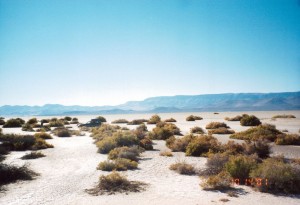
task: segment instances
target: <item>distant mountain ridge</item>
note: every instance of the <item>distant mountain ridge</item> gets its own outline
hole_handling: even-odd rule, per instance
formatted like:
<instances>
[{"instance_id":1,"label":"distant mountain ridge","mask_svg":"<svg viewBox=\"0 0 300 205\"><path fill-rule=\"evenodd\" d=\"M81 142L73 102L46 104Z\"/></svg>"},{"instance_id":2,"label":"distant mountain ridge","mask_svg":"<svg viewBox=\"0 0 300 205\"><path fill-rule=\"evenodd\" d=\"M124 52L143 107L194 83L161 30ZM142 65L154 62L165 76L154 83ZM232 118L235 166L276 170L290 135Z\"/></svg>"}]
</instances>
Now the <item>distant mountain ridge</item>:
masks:
<instances>
[{"instance_id":1,"label":"distant mountain ridge","mask_svg":"<svg viewBox=\"0 0 300 205\"><path fill-rule=\"evenodd\" d=\"M130 101L120 105L114 106L80 106L76 105L72 106L66 106L58 104L47 104L43 106L14 106L6 105L0 107L0 115L68 115L95 114L118 114L141 113L185 112L188 111L239 111L282 110L300 110L300 92L283 92L279 93L236 93L216 94L194 95L163 96L159 97L153 97L140 101Z\"/></svg>"}]
</instances>

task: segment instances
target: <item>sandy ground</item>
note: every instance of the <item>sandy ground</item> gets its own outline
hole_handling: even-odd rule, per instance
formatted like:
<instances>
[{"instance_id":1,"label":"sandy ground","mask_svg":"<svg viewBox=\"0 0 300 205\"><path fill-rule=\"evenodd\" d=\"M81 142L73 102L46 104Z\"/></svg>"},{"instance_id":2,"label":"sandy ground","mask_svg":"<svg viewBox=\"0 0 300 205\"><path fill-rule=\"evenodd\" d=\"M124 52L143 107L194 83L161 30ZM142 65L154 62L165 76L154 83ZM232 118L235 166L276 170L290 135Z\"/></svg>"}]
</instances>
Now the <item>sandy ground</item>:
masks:
<instances>
[{"instance_id":1,"label":"sandy ground","mask_svg":"<svg viewBox=\"0 0 300 205\"><path fill-rule=\"evenodd\" d=\"M47 141L55 146L55 148L41 151L48 156L38 159L25 161L19 158L27 152L12 152L4 162L20 165L29 162L29 167L40 174L35 180L29 181L24 181L8 185L5 192L0 193L0 204L10 205L45 204L119 204L127 205L132 204L161 204L165 205L172 204L184 204L188 205L205 204L224 204L220 199L225 198L230 200L226 204L253 204L253 202L260 204L300 204L300 196L279 196L263 193L253 191L251 188L243 186L236 186L241 189L240 196L237 198L228 197L227 194L216 191L205 191L200 188L201 179L196 176L188 176L180 175L168 169L169 165L177 161L184 160L198 167L204 167L207 159L199 157L185 157L183 153L174 153L174 157L171 158L159 156L159 152L166 149L164 141L154 141L154 145L155 151L146 151L140 161L138 170L123 172L129 179L142 181L149 184L146 191L139 193L96 196L92 196L86 193L85 190L91 188L97 183L98 179L101 174L109 174L106 172L96 170L98 163L107 159L107 155L96 153L97 149L92 140L87 134L86 136L66 138L55 138ZM200 116L204 116L204 120L193 122L187 122L183 119L189 114L185 113L177 114L161 114L162 119L172 117L178 120L177 124L185 134L190 128L196 125L203 127L210 121L223 121L224 116L234 116L240 113L221 113L218 115L198 113ZM274 112L267 113L262 112L254 113L264 121L274 124L280 129L287 129L292 133L297 133L300 127L300 111L293 112L298 118L272 121L270 118L274 115ZM293 146L276 146L273 151L286 154L290 157L299 156L300 151L299 147ZM104 116L110 121L121 118L125 118L129 120L137 118L148 118L151 114L147 115L114 115ZM226 122L230 127L236 131L248 129L240 126L238 122ZM23 133L20 129L12 128L14 129L4 129L4 132ZM83 116L78 119L83 122L89 120L92 116ZM225 142L228 140L228 136L217 136L221 141ZM150 129L154 126L147 126ZM275 112L277 114L282 112ZM128 126L132 128L135 126Z\"/></svg>"}]
</instances>

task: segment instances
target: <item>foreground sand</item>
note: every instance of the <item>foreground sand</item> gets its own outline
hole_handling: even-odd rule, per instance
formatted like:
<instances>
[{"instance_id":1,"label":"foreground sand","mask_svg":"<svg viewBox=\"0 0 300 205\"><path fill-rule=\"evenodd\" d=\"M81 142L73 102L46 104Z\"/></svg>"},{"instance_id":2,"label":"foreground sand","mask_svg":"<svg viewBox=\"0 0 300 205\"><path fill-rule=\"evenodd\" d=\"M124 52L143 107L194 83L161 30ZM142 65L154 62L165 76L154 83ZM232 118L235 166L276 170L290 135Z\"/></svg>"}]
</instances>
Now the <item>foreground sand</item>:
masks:
<instances>
[{"instance_id":1,"label":"foreground sand","mask_svg":"<svg viewBox=\"0 0 300 205\"><path fill-rule=\"evenodd\" d=\"M155 151L146 151L139 165L139 170L123 172L132 180L139 180L150 184L146 191L139 193L96 196L89 195L83 190L91 188L97 183L98 177L102 174L107 174L107 172L96 170L96 167L99 162L107 159L107 155L97 154L97 149L92 140L87 134L86 136L66 138L62 138L54 137L54 139L48 141L54 145L54 149L43 150L47 157L28 161L31 168L41 175L34 180L20 182L6 186L7 191L0 193L0 204L14 204L18 205L33 204L131 204L163 204L161 205L176 204L225 204L219 199L226 198L230 200L226 204L253 204L253 202L260 204L300 204L300 196L277 196L264 193L256 192L249 188L244 186L239 186L240 190L240 195L238 198L228 197L226 193L207 191L202 190L199 185L201 181L198 176L188 176L180 175L168 169L169 165L179 160L184 160L195 165L200 168L205 166L206 158L185 157L183 153L175 153L174 157L170 158L159 156L159 152L166 149L164 141L155 141ZM175 117L178 121L177 125L186 133L190 128L196 125L204 127L204 125L211 121L222 121L224 116L220 115L211 115L211 118L196 122L185 122L184 119L188 114L163 114L162 117ZM287 129L292 132L297 132L300 127L299 119L278 120L274 121L277 125L279 129ZM26 161L18 159L26 152L12 152L4 162L21 165ZM279 151L279 153L289 153L290 148L293 152L292 157L300 154L299 147L291 146L287 146L274 149ZM138 118L138 116L122 116L113 115L105 116L109 121L120 118ZM240 130L245 129L234 122L230 122L229 126L236 130ZM21 129L4 129L4 132L10 132L19 133ZM228 136L221 136L222 141L228 141ZM264 121L271 121L268 115ZM148 118L150 115L144 115L143 118ZM227 112L225 116L231 116ZM80 120L84 121L84 117Z\"/></svg>"}]
</instances>

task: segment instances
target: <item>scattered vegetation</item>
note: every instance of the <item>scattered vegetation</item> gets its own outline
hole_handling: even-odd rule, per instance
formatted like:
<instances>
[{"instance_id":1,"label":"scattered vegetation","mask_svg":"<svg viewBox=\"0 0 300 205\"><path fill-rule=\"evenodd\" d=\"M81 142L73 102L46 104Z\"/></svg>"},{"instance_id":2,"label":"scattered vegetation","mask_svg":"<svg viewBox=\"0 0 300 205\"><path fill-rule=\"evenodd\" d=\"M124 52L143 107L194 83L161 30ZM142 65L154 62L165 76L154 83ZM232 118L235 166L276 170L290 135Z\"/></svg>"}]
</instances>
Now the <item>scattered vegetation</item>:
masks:
<instances>
[{"instance_id":1,"label":"scattered vegetation","mask_svg":"<svg viewBox=\"0 0 300 205\"><path fill-rule=\"evenodd\" d=\"M102 122L108 122L105 120L107 119L102 116L99 116L95 119L98 119Z\"/></svg>"},{"instance_id":2,"label":"scattered vegetation","mask_svg":"<svg viewBox=\"0 0 300 205\"><path fill-rule=\"evenodd\" d=\"M147 184L137 181L129 181L126 177L122 175L117 172L114 172L110 174L105 176L105 175L100 176L99 182L97 186L93 189L87 190L87 192L93 195L97 195L110 194L120 193L139 192L145 190L145 187Z\"/></svg>"},{"instance_id":3,"label":"scattered vegetation","mask_svg":"<svg viewBox=\"0 0 300 205\"><path fill-rule=\"evenodd\" d=\"M173 155L171 151L165 150L163 151L161 151L159 155L161 156L172 157Z\"/></svg>"},{"instance_id":4,"label":"scattered vegetation","mask_svg":"<svg viewBox=\"0 0 300 205\"><path fill-rule=\"evenodd\" d=\"M210 122L210 123L206 125L206 129L210 129L225 128L229 128L226 123L220 122Z\"/></svg>"},{"instance_id":5,"label":"scattered vegetation","mask_svg":"<svg viewBox=\"0 0 300 205\"><path fill-rule=\"evenodd\" d=\"M45 155L41 152L34 151L32 152L31 152L27 154L22 157L21 158L21 159L26 160L31 159L35 159L43 157L45 157Z\"/></svg>"},{"instance_id":6,"label":"scattered vegetation","mask_svg":"<svg viewBox=\"0 0 300 205\"><path fill-rule=\"evenodd\" d=\"M153 115L149 120L147 123L148 124L156 124L160 122L161 122L161 120L160 116L156 115Z\"/></svg>"},{"instance_id":7,"label":"scattered vegetation","mask_svg":"<svg viewBox=\"0 0 300 205\"><path fill-rule=\"evenodd\" d=\"M220 174L210 176L207 178L203 178L204 180L204 182L200 184L203 188L205 190L228 190L231 186L231 179L232 179L228 172L224 171L223 171L219 173Z\"/></svg>"},{"instance_id":8,"label":"scattered vegetation","mask_svg":"<svg viewBox=\"0 0 300 205\"><path fill-rule=\"evenodd\" d=\"M236 116L231 118L227 117L226 116L225 120L230 121L240 121L242 118L242 116L238 115Z\"/></svg>"},{"instance_id":9,"label":"scattered vegetation","mask_svg":"<svg viewBox=\"0 0 300 205\"><path fill-rule=\"evenodd\" d=\"M26 123L26 124L33 125L38 123L37 118L33 118L29 119Z\"/></svg>"},{"instance_id":10,"label":"scattered vegetation","mask_svg":"<svg viewBox=\"0 0 300 205\"><path fill-rule=\"evenodd\" d=\"M202 120L203 118L199 116L197 116L191 115L187 117L186 120L187 121L191 121Z\"/></svg>"},{"instance_id":11,"label":"scattered vegetation","mask_svg":"<svg viewBox=\"0 0 300 205\"><path fill-rule=\"evenodd\" d=\"M283 118L297 118L293 115L288 115L285 114L281 115L276 115L272 117L272 119Z\"/></svg>"},{"instance_id":12,"label":"scattered vegetation","mask_svg":"<svg viewBox=\"0 0 300 205\"><path fill-rule=\"evenodd\" d=\"M164 120L164 122L177 122L176 119L172 118L171 118Z\"/></svg>"},{"instance_id":13,"label":"scattered vegetation","mask_svg":"<svg viewBox=\"0 0 300 205\"><path fill-rule=\"evenodd\" d=\"M278 145L300 145L300 136L296 134L280 134L282 135L278 135L275 141L275 144Z\"/></svg>"},{"instance_id":14,"label":"scattered vegetation","mask_svg":"<svg viewBox=\"0 0 300 205\"><path fill-rule=\"evenodd\" d=\"M131 125L140 125L146 122L148 122L148 120L144 119L137 119L133 120L126 124Z\"/></svg>"},{"instance_id":15,"label":"scattered vegetation","mask_svg":"<svg viewBox=\"0 0 300 205\"><path fill-rule=\"evenodd\" d=\"M67 116L63 118L65 119L63 120L67 121L71 121L73 119L71 117Z\"/></svg>"},{"instance_id":16,"label":"scattered vegetation","mask_svg":"<svg viewBox=\"0 0 300 205\"><path fill-rule=\"evenodd\" d=\"M159 140L165 140L173 136L174 135L181 135L180 130L175 124L171 123L159 122L161 123L157 123L155 128L153 128L152 132L149 133L149 137L152 139Z\"/></svg>"},{"instance_id":17,"label":"scattered vegetation","mask_svg":"<svg viewBox=\"0 0 300 205\"><path fill-rule=\"evenodd\" d=\"M25 122L23 119L19 118L14 118L7 120L3 126L3 128L11 128L18 127L22 127L22 125L26 123Z\"/></svg>"},{"instance_id":18,"label":"scattered vegetation","mask_svg":"<svg viewBox=\"0 0 300 205\"><path fill-rule=\"evenodd\" d=\"M205 133L204 129L203 129L200 127L196 126L190 129L190 133L197 134L204 134Z\"/></svg>"},{"instance_id":19,"label":"scattered vegetation","mask_svg":"<svg viewBox=\"0 0 300 205\"><path fill-rule=\"evenodd\" d=\"M57 128L53 130L53 132L56 136L61 137L71 137L72 135L72 133L66 128Z\"/></svg>"},{"instance_id":20,"label":"scattered vegetation","mask_svg":"<svg viewBox=\"0 0 300 205\"><path fill-rule=\"evenodd\" d=\"M172 151L177 152L186 152L186 149L188 145L195 137L194 135L187 135L185 136L177 139L173 136L166 140L166 146L172 150Z\"/></svg>"},{"instance_id":21,"label":"scattered vegetation","mask_svg":"<svg viewBox=\"0 0 300 205\"><path fill-rule=\"evenodd\" d=\"M119 171L125 171L130 170L137 169L138 163L135 161L130 160L128 159L122 158L118 158L114 160L113 161L109 160L104 161L99 163L98 167L97 168L98 170L107 171L114 171L112 170Z\"/></svg>"},{"instance_id":22,"label":"scattered vegetation","mask_svg":"<svg viewBox=\"0 0 300 205\"><path fill-rule=\"evenodd\" d=\"M220 142L214 137L210 135L201 135L203 136L198 136L192 139L191 141L186 148L186 155L189 156L207 156L208 152L213 152L211 153L218 152L219 149L220 151L220 146L221 146Z\"/></svg>"},{"instance_id":23,"label":"scattered vegetation","mask_svg":"<svg viewBox=\"0 0 300 205\"><path fill-rule=\"evenodd\" d=\"M125 119L120 119L112 121L112 124L116 124L127 123L125 124L129 123L129 121Z\"/></svg>"},{"instance_id":24,"label":"scattered vegetation","mask_svg":"<svg viewBox=\"0 0 300 205\"><path fill-rule=\"evenodd\" d=\"M37 132L39 133L35 133L34 136L34 137L38 138L47 139L53 139L51 135L45 132Z\"/></svg>"},{"instance_id":25,"label":"scattered vegetation","mask_svg":"<svg viewBox=\"0 0 300 205\"><path fill-rule=\"evenodd\" d=\"M27 123L23 125L22 126L22 131L25 131L34 132L34 130L32 126L33 125L31 125Z\"/></svg>"},{"instance_id":26,"label":"scattered vegetation","mask_svg":"<svg viewBox=\"0 0 300 205\"><path fill-rule=\"evenodd\" d=\"M208 134L232 134L236 132L233 130L228 129L224 127L219 127L221 128L213 129L210 130L209 129Z\"/></svg>"},{"instance_id":27,"label":"scattered vegetation","mask_svg":"<svg viewBox=\"0 0 300 205\"><path fill-rule=\"evenodd\" d=\"M243 126L257 126L261 124L261 122L256 116L252 115L250 115L244 114L242 117L241 121L240 119L240 124Z\"/></svg>"},{"instance_id":28,"label":"scattered vegetation","mask_svg":"<svg viewBox=\"0 0 300 205\"><path fill-rule=\"evenodd\" d=\"M130 147L126 147L126 146L124 147L118 147L114 149L109 152L108 158L112 160L122 158L128 159L132 161L138 161L139 159L140 153L144 151L144 150L136 146Z\"/></svg>"},{"instance_id":29,"label":"scattered vegetation","mask_svg":"<svg viewBox=\"0 0 300 205\"><path fill-rule=\"evenodd\" d=\"M180 174L185 175L192 175L196 174L196 171L193 165L189 164L185 162L178 162L174 164L173 164L169 167L171 171L172 170Z\"/></svg>"},{"instance_id":30,"label":"scattered vegetation","mask_svg":"<svg viewBox=\"0 0 300 205\"><path fill-rule=\"evenodd\" d=\"M63 120L59 120L56 118L52 118L49 123L49 126L52 127L64 127L64 123L65 124Z\"/></svg>"}]
</instances>

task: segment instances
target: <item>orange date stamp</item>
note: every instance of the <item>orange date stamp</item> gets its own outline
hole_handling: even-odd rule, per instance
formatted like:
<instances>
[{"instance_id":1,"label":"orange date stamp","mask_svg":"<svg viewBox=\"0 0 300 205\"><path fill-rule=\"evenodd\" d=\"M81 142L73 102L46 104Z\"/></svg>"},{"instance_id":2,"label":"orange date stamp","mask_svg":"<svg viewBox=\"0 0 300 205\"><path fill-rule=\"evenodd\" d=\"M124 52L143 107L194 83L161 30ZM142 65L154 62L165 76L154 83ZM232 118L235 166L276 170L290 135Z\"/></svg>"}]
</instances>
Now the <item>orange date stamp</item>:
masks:
<instances>
[{"instance_id":1,"label":"orange date stamp","mask_svg":"<svg viewBox=\"0 0 300 205\"><path fill-rule=\"evenodd\" d=\"M268 186L268 179L258 178L247 178L243 180L242 180L238 178L232 178L231 183L234 185L241 185L239 184L248 185L264 186Z\"/></svg>"}]
</instances>

